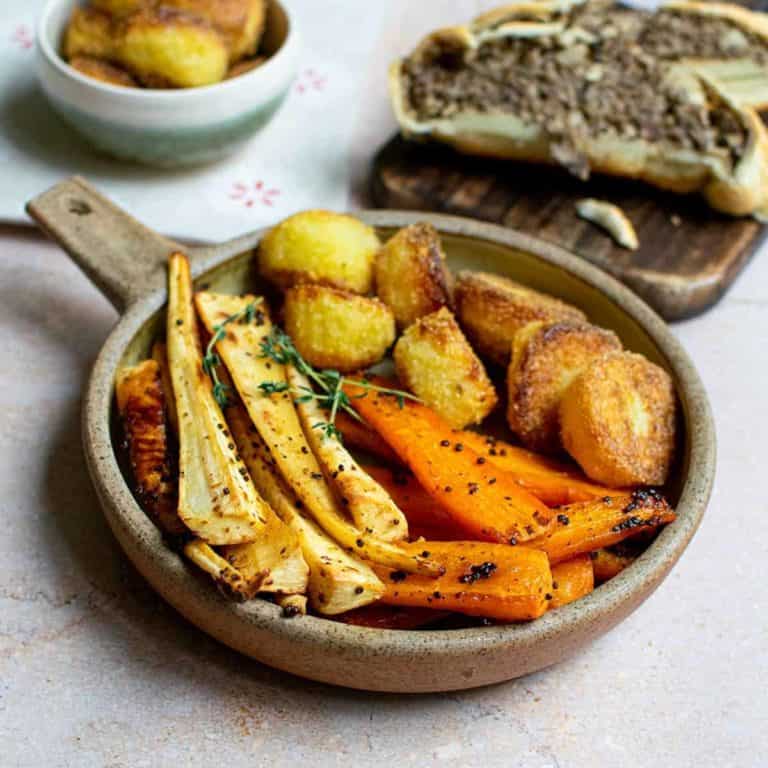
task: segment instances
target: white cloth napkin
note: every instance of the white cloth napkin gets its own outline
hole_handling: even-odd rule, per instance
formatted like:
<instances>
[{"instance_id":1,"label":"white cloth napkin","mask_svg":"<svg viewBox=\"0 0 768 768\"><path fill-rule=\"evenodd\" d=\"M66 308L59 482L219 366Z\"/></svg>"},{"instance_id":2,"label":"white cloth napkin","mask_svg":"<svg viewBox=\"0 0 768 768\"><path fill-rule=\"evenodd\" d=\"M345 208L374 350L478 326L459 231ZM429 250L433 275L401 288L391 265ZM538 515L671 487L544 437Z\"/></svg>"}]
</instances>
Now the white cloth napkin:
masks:
<instances>
[{"instance_id":1,"label":"white cloth napkin","mask_svg":"<svg viewBox=\"0 0 768 768\"><path fill-rule=\"evenodd\" d=\"M271 223L295 211L311 207L343 209L348 206L350 140L358 120L370 55L390 8L386 2L359 2L347 0L287 0L297 20L303 42L300 75L280 112L244 150L225 161L205 168L180 171L154 170L123 164L97 155L55 116L35 84L33 37L36 17L43 4L42 0L4 0L0 5L0 220L17 221L24 218L23 203L61 179L77 172L151 227L180 238L207 241L223 240Z\"/></svg>"}]
</instances>

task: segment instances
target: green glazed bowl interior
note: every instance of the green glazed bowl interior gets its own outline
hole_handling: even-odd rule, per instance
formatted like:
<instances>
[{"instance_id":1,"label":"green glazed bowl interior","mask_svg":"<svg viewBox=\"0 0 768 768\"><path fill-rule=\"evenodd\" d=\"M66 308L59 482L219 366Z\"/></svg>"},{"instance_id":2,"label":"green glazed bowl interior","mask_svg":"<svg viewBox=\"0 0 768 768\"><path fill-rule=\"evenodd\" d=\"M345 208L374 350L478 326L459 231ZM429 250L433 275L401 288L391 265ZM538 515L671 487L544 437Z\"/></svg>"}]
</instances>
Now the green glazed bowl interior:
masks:
<instances>
[{"instance_id":1,"label":"green glazed bowl interior","mask_svg":"<svg viewBox=\"0 0 768 768\"><path fill-rule=\"evenodd\" d=\"M683 552L701 520L711 491L715 466L714 429L706 394L694 367L663 321L628 289L590 265L559 248L511 230L454 217L385 211L356 213L386 237L397 228L424 219L440 230L451 269L485 270L504 275L581 307L594 323L613 329L628 349L639 352L666 368L673 377L680 403L680 452L668 494L677 507L678 520L666 527L634 564L586 597L551 612L531 623L445 630L399 631L355 627L314 616L283 619L277 606L260 599L238 604L219 594L209 580L169 549L135 500L119 468L117 441L111 430L115 375L119 368L148 357L152 342L164 333L165 271L158 266L149 283L155 287L143 297L126 281L122 293L128 309L105 344L94 367L85 400L83 416L84 445L89 468L108 521L130 559L159 593L194 624L228 645L268 665L311 679L361 689L410 693L462 689L504 681L541 669L568 657L624 619L654 591ZM262 291L254 253L260 232L221 246L189 251L197 286L230 293ZM30 205L31 212L110 296L121 298L114 282L95 259L74 252L91 248L80 227L70 238L49 212ZM170 243L164 240L160 250L166 259Z\"/></svg>"}]
</instances>

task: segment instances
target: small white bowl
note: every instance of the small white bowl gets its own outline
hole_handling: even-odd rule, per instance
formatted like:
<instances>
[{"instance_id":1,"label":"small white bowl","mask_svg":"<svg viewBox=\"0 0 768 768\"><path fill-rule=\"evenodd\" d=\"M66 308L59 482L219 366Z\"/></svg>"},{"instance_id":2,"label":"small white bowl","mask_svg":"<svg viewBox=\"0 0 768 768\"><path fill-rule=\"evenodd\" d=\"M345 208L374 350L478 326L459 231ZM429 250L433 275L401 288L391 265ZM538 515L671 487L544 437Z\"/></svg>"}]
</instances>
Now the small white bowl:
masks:
<instances>
[{"instance_id":1,"label":"small white bowl","mask_svg":"<svg viewBox=\"0 0 768 768\"><path fill-rule=\"evenodd\" d=\"M155 166L170 167L199 164L214 161L236 150L264 126L277 110L290 90L298 69L299 42L293 16L280 1L271 0L262 47L271 55L264 64L248 73L213 85L186 89L164 90L119 87L87 77L70 67L59 53L66 25L78 0L49 0L37 28L37 70L39 83L54 109L95 147L116 157Z\"/></svg>"}]
</instances>

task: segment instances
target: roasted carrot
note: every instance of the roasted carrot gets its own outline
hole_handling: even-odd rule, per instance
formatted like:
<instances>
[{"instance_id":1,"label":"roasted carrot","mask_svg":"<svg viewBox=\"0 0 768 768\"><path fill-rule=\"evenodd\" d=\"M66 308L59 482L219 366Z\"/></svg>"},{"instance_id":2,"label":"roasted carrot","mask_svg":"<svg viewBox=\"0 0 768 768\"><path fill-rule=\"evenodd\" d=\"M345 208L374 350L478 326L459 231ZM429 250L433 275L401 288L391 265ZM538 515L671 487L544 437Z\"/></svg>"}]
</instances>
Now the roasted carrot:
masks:
<instances>
[{"instance_id":1,"label":"roasted carrot","mask_svg":"<svg viewBox=\"0 0 768 768\"><path fill-rule=\"evenodd\" d=\"M453 440L451 427L433 411L424 405L411 402L402 403L390 396L381 395L355 385L346 385L345 390L355 408L392 448L409 467L425 489L471 537L486 541L517 543L527 541L545 532L552 518L551 510L520 486L512 475L491 465L474 451Z\"/></svg>"},{"instance_id":2,"label":"roasted carrot","mask_svg":"<svg viewBox=\"0 0 768 768\"><path fill-rule=\"evenodd\" d=\"M466 539L466 533L454 522L449 513L438 504L433 497L428 494L408 469L366 465L362 467L386 490L407 519L411 541L420 537L440 541Z\"/></svg>"},{"instance_id":3,"label":"roasted carrot","mask_svg":"<svg viewBox=\"0 0 768 768\"><path fill-rule=\"evenodd\" d=\"M429 608L394 606L378 603L362 607L334 617L337 620L350 625L382 629L389 629L408 630L430 625L450 615L449 611L442 611Z\"/></svg>"},{"instance_id":4,"label":"roasted carrot","mask_svg":"<svg viewBox=\"0 0 768 768\"><path fill-rule=\"evenodd\" d=\"M556 608L574 601L590 593L594 588L594 575L591 558L589 554L578 556L574 558L557 564L552 567L553 589L553 597L549 605L550 609Z\"/></svg>"},{"instance_id":5,"label":"roasted carrot","mask_svg":"<svg viewBox=\"0 0 768 768\"><path fill-rule=\"evenodd\" d=\"M401 571L377 570L387 590L381 600L384 604L450 610L469 615L498 619L504 621L517 621L537 618L545 612L552 597L552 577L548 560L544 553L530 548L483 542L460 541L456 542L417 542L401 546L411 552L430 552L429 556L442 563L447 570L443 576L432 578L418 574L406 574Z\"/></svg>"},{"instance_id":6,"label":"roasted carrot","mask_svg":"<svg viewBox=\"0 0 768 768\"><path fill-rule=\"evenodd\" d=\"M456 430L453 435L453 442L460 442L480 455L490 463L514 476L519 484L547 505L554 506L599 498L616 492L591 482L577 469L566 464L543 457L535 453L489 436L466 430Z\"/></svg>"},{"instance_id":7,"label":"roasted carrot","mask_svg":"<svg viewBox=\"0 0 768 768\"><path fill-rule=\"evenodd\" d=\"M547 505L554 506L599 498L613 492L606 487L591 482L574 466L554 460L496 438L469 430L452 430L452 443L459 442L472 450L495 466L512 474L520 485ZM400 464L401 460L371 427L341 413L337 417L336 424L347 445L370 454L391 465Z\"/></svg>"},{"instance_id":8,"label":"roasted carrot","mask_svg":"<svg viewBox=\"0 0 768 768\"><path fill-rule=\"evenodd\" d=\"M341 434L345 445L369 454L389 464L399 464L400 460L391 448L367 425L342 412L336 415L335 425Z\"/></svg>"},{"instance_id":9,"label":"roasted carrot","mask_svg":"<svg viewBox=\"0 0 768 768\"><path fill-rule=\"evenodd\" d=\"M625 546L624 542L615 547L601 548L591 553L592 562L595 579L598 583L604 582L616 576L632 563L637 557L639 553L632 548ZM627 545L633 542L626 542Z\"/></svg>"},{"instance_id":10,"label":"roasted carrot","mask_svg":"<svg viewBox=\"0 0 768 768\"><path fill-rule=\"evenodd\" d=\"M675 513L663 497L653 489L639 489L633 492L604 497L593 501L577 503L559 508L554 526L547 534L527 542L527 546L544 550L552 563L560 562L597 549L615 544L629 537L675 520Z\"/></svg>"},{"instance_id":11,"label":"roasted carrot","mask_svg":"<svg viewBox=\"0 0 768 768\"><path fill-rule=\"evenodd\" d=\"M160 529L169 536L178 537L189 532L177 514L177 486L171 471L166 428L165 404L160 369L156 361L148 360L136 366L122 370L118 375L116 383L116 397L125 432L136 493L140 505Z\"/></svg>"}]
</instances>

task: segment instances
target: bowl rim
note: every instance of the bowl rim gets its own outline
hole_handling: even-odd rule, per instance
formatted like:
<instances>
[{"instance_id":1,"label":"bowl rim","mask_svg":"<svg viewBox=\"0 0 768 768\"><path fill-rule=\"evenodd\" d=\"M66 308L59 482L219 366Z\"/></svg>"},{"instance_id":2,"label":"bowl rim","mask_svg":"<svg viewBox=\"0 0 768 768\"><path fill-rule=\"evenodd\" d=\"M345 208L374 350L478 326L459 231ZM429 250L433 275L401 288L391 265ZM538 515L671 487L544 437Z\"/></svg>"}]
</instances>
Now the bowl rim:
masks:
<instances>
[{"instance_id":1,"label":"bowl rim","mask_svg":"<svg viewBox=\"0 0 768 768\"><path fill-rule=\"evenodd\" d=\"M603 271L558 246L508 228L454 216L391 210L351 212L373 227L395 228L426 220L446 234L483 240L521 251L561 269L604 295L647 334L671 369L681 403L689 448L689 463L680 469L685 475L677 505L678 519L664 529L633 565L580 600L553 611L532 622L448 630L392 630L353 626L311 615L285 620L276 605L259 599L239 604L217 593L211 584L197 579L186 564L162 540L161 535L137 503L118 465L110 429L114 376L126 348L147 321L165 304L165 288L159 286L129 307L107 339L92 370L83 406L83 440L89 471L114 533L136 565L162 596L197 625L187 605L191 599L205 613L226 624L237 623L240 631L248 631L248 626L323 649L330 645L347 652L415 658L437 655L458 660L466 654L494 650L524 650L556 636L588 631L590 626L609 628L618 621L610 616L626 603L632 611L664 578L681 555L701 522L714 483L716 451L714 422L704 386L690 358L663 320L631 290ZM259 230L222 246L190 251L194 279L256 247L265 230ZM167 584L158 584L136 559L152 558L164 579L185 589L183 595L174 594ZM234 634L201 628L220 639Z\"/></svg>"},{"instance_id":2,"label":"bowl rim","mask_svg":"<svg viewBox=\"0 0 768 768\"><path fill-rule=\"evenodd\" d=\"M36 40L38 49L44 58L59 74L81 85L99 92L127 100L147 101L178 104L179 101L191 99L198 95L202 97L235 90L241 86L252 84L259 79L265 79L276 71L281 64L292 57L298 49L299 41L299 33L296 28L295 15L290 9L290 3L285 0L268 0L279 6L285 15L288 25L286 37L279 49L262 64L254 70L220 82L202 86L166 89L118 86L100 81L79 72L66 62L48 36L47 31L51 14L62 5L71 3L80 4L80 0L48 0L39 18L36 28Z\"/></svg>"}]
</instances>

